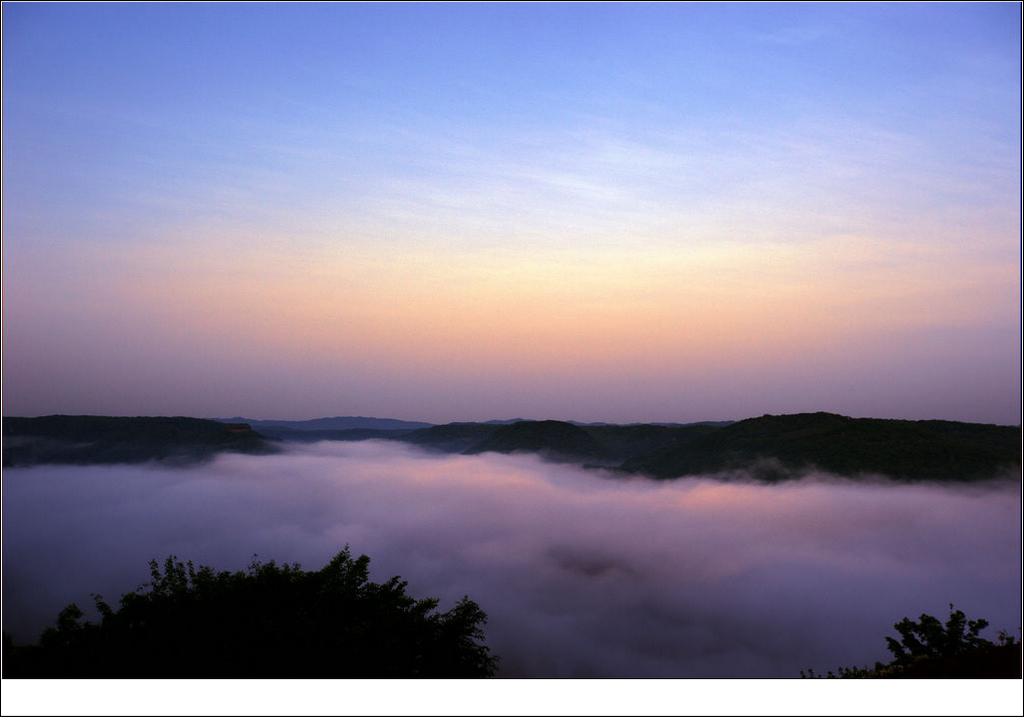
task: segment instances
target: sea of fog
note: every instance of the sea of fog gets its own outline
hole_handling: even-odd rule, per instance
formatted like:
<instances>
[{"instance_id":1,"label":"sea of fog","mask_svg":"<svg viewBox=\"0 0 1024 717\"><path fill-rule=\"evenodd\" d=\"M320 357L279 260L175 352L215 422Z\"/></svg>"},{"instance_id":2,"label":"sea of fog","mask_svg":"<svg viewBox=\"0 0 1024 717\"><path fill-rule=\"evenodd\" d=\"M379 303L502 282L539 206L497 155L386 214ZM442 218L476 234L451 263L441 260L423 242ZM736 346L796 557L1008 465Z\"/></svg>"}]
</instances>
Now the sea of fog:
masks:
<instances>
[{"instance_id":1,"label":"sea of fog","mask_svg":"<svg viewBox=\"0 0 1024 717\"><path fill-rule=\"evenodd\" d=\"M275 456L225 455L203 466L184 469L155 466L36 467L3 471L3 629L18 642L32 641L68 602L91 606L90 593L100 593L109 603L148 580L148 561L172 555L221 570L243 569L256 557L318 569L346 545L371 557L371 579L379 582L400 574L414 597L439 597L444 611L466 594L485 610L487 643L500 660L501 677L796 677L808 667L820 671L890 659L884 640L897 620L925 612L944 618L950 604L991 622L989 639L1002 627L1018 637L1021 620L1021 494L1019 482L955 487L846 482L823 475L773 486L699 478L658 482L549 463L528 455L441 456L385 441L299 445Z\"/></svg>"}]
</instances>

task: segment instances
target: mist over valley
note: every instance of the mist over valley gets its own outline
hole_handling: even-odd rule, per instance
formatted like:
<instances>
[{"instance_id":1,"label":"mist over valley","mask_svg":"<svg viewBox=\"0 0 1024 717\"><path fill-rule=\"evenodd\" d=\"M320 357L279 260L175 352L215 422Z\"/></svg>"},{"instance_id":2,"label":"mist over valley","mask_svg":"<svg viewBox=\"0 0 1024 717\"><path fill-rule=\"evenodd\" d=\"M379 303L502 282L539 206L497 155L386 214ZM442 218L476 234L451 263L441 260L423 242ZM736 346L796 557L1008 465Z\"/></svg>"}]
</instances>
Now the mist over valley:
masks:
<instances>
[{"instance_id":1,"label":"mist over valley","mask_svg":"<svg viewBox=\"0 0 1024 717\"><path fill-rule=\"evenodd\" d=\"M884 637L904 615L945 614L949 602L1012 632L1020 622L1020 492L1017 478L955 483L894 481L880 474L856 480L805 468L776 483L741 469L665 481L510 449L496 430L523 424L472 425L477 444L494 450L446 452L395 439L284 441L266 454L222 452L199 464L38 465L4 469L4 630L20 641L32 641L69 601L87 607L94 592L112 601L147 580L146 562L172 555L223 570L241 570L253 556L318 568L345 545L370 556L374 580L401 575L413 595L437 596L444 610L467 594L487 613L486 642L499 659L499 677L794 677L807 667L831 668L886 659ZM584 461L605 442L576 445L575 458ZM459 439L455 426L420 429Z\"/></svg>"}]
</instances>

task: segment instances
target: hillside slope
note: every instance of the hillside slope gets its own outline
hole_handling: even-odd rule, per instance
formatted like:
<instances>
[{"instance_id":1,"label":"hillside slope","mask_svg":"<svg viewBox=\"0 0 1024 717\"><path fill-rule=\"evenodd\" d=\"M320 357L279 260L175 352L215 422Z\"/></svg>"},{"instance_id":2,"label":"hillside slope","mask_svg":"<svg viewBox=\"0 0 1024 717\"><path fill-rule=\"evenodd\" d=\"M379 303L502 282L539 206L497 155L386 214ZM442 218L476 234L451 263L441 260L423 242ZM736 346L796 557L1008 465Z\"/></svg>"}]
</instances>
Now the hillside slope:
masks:
<instances>
[{"instance_id":1,"label":"hillside slope","mask_svg":"<svg viewBox=\"0 0 1024 717\"><path fill-rule=\"evenodd\" d=\"M821 412L777 416L769 415L740 421L698 437L687 443L664 446L625 462L621 469L664 479L742 469L763 480L778 480L803 470L818 469L846 476L877 474L903 480L971 481L1020 470L1020 429L1016 427L941 421L914 421L849 417Z\"/></svg>"},{"instance_id":2,"label":"hillside slope","mask_svg":"<svg viewBox=\"0 0 1024 717\"><path fill-rule=\"evenodd\" d=\"M497 452L502 453L525 452L537 453L552 460L571 461L582 459L600 460L609 458L609 452L589 433L583 428L564 421L546 420L548 421L524 421L502 426L493 431L483 440L465 452L471 453Z\"/></svg>"},{"instance_id":3,"label":"hillside slope","mask_svg":"<svg viewBox=\"0 0 1024 717\"><path fill-rule=\"evenodd\" d=\"M274 446L246 424L228 424L211 420L183 417L123 417L54 415L35 418L7 417L2 418L3 446L3 467L15 467L46 463L83 464L138 463L152 460L180 464L200 462L224 451L257 454L276 452Z\"/></svg>"}]
</instances>

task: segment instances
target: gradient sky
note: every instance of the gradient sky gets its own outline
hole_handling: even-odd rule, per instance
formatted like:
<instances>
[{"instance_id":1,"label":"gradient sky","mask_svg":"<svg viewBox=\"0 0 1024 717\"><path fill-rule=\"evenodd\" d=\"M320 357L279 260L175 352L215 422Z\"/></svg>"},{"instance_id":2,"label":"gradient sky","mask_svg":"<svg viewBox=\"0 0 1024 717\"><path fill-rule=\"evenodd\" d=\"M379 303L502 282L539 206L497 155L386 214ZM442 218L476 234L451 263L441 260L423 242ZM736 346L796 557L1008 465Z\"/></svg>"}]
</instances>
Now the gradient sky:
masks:
<instances>
[{"instance_id":1,"label":"gradient sky","mask_svg":"<svg viewBox=\"0 0 1024 717\"><path fill-rule=\"evenodd\" d=\"M1019 423L1021 406L1021 5L1002 4L599 4L3 4L3 411L6 416L75 413L309 418L327 415L374 415L438 422L519 416L604 421L684 421L823 410L858 416Z\"/></svg>"}]
</instances>

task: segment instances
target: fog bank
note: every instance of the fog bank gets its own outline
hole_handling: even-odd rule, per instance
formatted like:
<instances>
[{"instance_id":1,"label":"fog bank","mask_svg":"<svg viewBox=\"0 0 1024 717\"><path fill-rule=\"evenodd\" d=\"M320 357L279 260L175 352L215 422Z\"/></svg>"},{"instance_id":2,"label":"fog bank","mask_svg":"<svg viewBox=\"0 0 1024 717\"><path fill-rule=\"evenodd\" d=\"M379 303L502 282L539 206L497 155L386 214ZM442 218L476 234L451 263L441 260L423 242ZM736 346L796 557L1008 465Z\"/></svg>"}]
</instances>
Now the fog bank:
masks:
<instances>
[{"instance_id":1,"label":"fog bank","mask_svg":"<svg viewBox=\"0 0 1024 717\"><path fill-rule=\"evenodd\" d=\"M927 612L945 618L949 603L990 622L989 639L1002 627L1017 635L1021 620L1021 504L1019 484L955 487L854 483L821 477L772 486L698 479L655 482L546 463L532 456L441 456L386 442L312 444L275 456L226 455L205 466L182 470L151 466L40 467L3 471L3 628L19 641L34 639L68 601L91 606L90 593L101 593L109 603L148 579L147 561L173 555L222 570L244 568L253 557L299 563L316 570L345 545L370 556L373 581L401 574L414 597L439 596L443 611L466 593L488 613L487 638L505 676L564 677L797 677L801 669L823 670L890 659L883 640L897 620Z\"/></svg>"}]
</instances>

